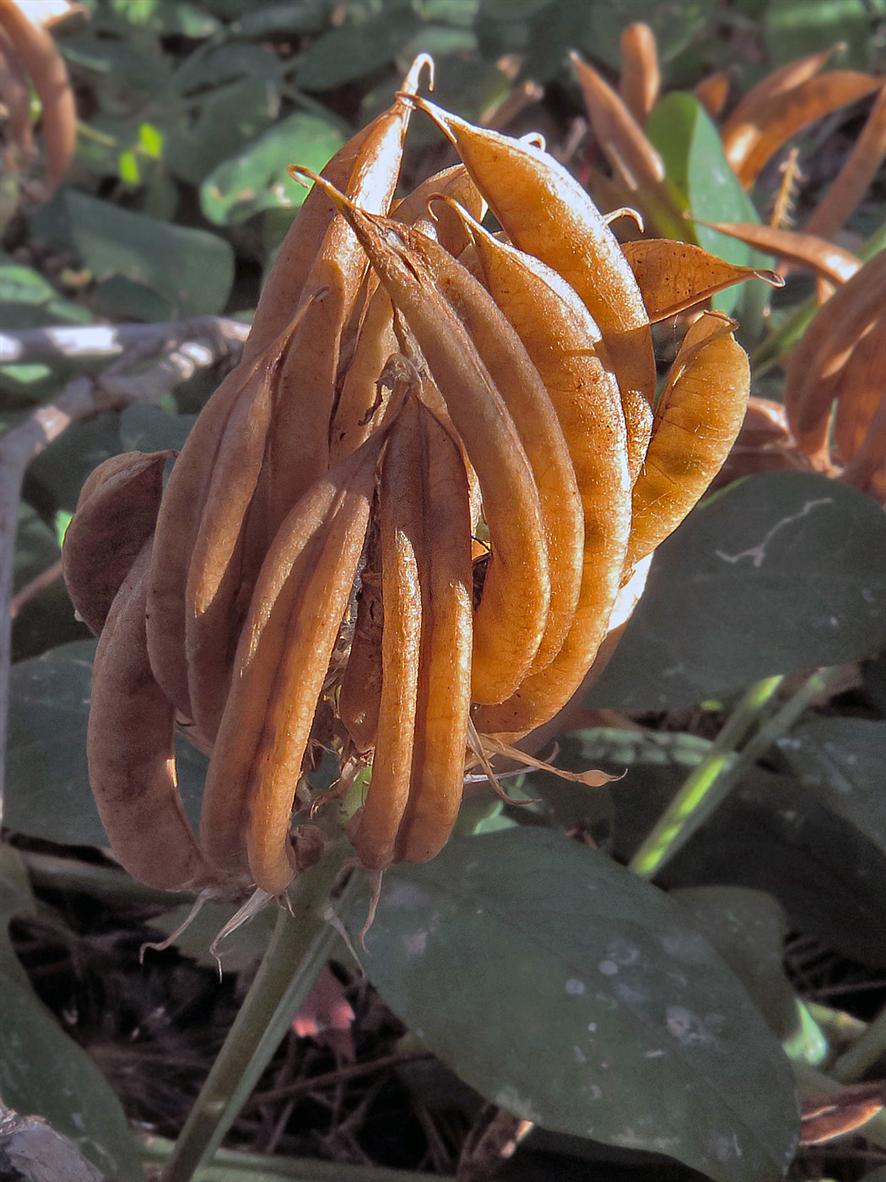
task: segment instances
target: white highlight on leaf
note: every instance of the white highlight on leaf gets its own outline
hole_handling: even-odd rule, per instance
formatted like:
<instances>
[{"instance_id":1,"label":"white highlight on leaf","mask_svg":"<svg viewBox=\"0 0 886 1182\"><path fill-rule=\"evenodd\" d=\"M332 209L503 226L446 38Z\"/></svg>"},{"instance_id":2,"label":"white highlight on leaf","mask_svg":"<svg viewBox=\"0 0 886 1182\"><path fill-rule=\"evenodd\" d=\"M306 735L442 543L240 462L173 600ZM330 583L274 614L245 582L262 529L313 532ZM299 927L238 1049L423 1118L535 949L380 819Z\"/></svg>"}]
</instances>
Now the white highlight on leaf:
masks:
<instances>
[{"instance_id":1,"label":"white highlight on leaf","mask_svg":"<svg viewBox=\"0 0 886 1182\"><path fill-rule=\"evenodd\" d=\"M579 996L585 993L586 987L584 982L575 978L570 978L565 981L565 990L568 995L573 996Z\"/></svg>"}]
</instances>

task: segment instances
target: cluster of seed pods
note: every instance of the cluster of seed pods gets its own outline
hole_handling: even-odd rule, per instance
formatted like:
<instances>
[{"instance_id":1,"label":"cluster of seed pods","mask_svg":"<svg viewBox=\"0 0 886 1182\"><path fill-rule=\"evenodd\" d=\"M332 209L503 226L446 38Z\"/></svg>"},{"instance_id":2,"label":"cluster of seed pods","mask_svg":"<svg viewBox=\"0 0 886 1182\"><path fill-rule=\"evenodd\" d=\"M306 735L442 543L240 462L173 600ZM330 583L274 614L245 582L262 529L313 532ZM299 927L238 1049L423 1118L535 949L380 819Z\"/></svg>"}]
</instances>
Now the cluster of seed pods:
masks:
<instances>
[{"instance_id":1,"label":"cluster of seed pods","mask_svg":"<svg viewBox=\"0 0 886 1182\"><path fill-rule=\"evenodd\" d=\"M268 277L242 359L207 403L162 488L165 454L117 456L90 478L67 536L64 558L70 595L99 638L87 745L92 784L114 851L134 876L160 887L256 887L279 896L300 867L291 821L297 788L321 745L336 752L345 779L363 770L366 794L348 827L359 861L376 872L396 860L426 861L447 842L462 798L465 774L552 717L581 686L638 571L706 490L738 434L748 397L748 364L727 317L702 311L691 325L657 399L651 324L753 274L681 244L635 243L625 254L584 190L533 138L514 139L473 125L417 96L422 59L418 59L392 105L341 149L319 177L292 169L314 183ZM416 107L431 117L454 145L461 161L394 202L407 126ZM173 741L177 727L210 756L199 834L191 832L177 790ZM502 229L493 233L481 224L488 206Z\"/></svg>"}]
</instances>

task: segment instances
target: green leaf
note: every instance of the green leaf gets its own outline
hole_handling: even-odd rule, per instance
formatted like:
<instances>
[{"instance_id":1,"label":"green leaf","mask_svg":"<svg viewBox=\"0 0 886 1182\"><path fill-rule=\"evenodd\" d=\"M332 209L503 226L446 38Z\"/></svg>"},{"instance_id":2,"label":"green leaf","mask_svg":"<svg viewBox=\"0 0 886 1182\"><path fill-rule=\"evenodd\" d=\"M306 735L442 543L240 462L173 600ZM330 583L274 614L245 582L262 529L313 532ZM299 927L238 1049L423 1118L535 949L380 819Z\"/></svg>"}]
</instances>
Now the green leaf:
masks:
<instances>
[{"instance_id":1,"label":"green leaf","mask_svg":"<svg viewBox=\"0 0 886 1182\"><path fill-rule=\"evenodd\" d=\"M621 65L620 38L622 29L633 21L642 21L653 27L662 60L669 61L682 51L703 29L709 17L716 7L714 0L604 0L587 6L591 14L591 37L582 47L590 54L616 69Z\"/></svg>"},{"instance_id":2,"label":"green leaf","mask_svg":"<svg viewBox=\"0 0 886 1182\"><path fill-rule=\"evenodd\" d=\"M707 886L678 890L672 895L687 912L694 923L742 982L772 1030L782 1042L799 1032L800 1019L797 997L783 969L783 948L787 930L785 913L778 901L767 893L734 886Z\"/></svg>"},{"instance_id":3,"label":"green leaf","mask_svg":"<svg viewBox=\"0 0 886 1182\"><path fill-rule=\"evenodd\" d=\"M120 438L120 414L107 413L88 420L76 421L44 451L29 467L29 480L40 495L32 497L41 509L54 510L61 508L74 511L82 484L94 468L111 456L125 450Z\"/></svg>"},{"instance_id":4,"label":"green leaf","mask_svg":"<svg viewBox=\"0 0 886 1182\"><path fill-rule=\"evenodd\" d=\"M94 641L88 640L67 644L12 666L5 823L15 831L61 844L105 846L108 842L92 798L86 763L86 735ZM177 747L178 774L184 803L192 819L198 814L207 760L182 740Z\"/></svg>"},{"instance_id":5,"label":"green leaf","mask_svg":"<svg viewBox=\"0 0 886 1182\"><path fill-rule=\"evenodd\" d=\"M201 206L206 217L217 224L239 223L263 210L280 208L291 209L300 206L307 195L307 190L287 177L287 166L296 162L319 172L344 141L337 121L306 113L296 113L274 126L241 154L222 163L207 176L200 188Z\"/></svg>"},{"instance_id":6,"label":"green leaf","mask_svg":"<svg viewBox=\"0 0 886 1182\"><path fill-rule=\"evenodd\" d=\"M232 33L243 37L258 38L277 33L289 35L293 33L317 33L326 26L332 7L332 0L281 0L264 3L252 11L244 11L242 0L213 0L214 5L223 4L229 7L229 16L237 18L232 26Z\"/></svg>"},{"instance_id":7,"label":"green leaf","mask_svg":"<svg viewBox=\"0 0 886 1182\"><path fill-rule=\"evenodd\" d=\"M645 592L612 661L588 697L589 705L635 710L687 707L710 697L733 693L761 677L861 659L878 651L886 642L886 520L873 500L843 483L808 473L776 472L742 479L704 501L658 551Z\"/></svg>"},{"instance_id":8,"label":"green leaf","mask_svg":"<svg viewBox=\"0 0 886 1182\"><path fill-rule=\"evenodd\" d=\"M825 806L795 779L755 768L662 872L661 881L671 887L729 883L771 893L783 904L793 929L820 937L830 947L877 969L886 966L886 933L882 918L882 900L886 895L886 859L876 844L864 833ZM613 816L610 850L621 862L629 859L690 772L706 755L711 744L699 737L677 733L598 729L579 731L568 737L558 761L571 768L600 767L624 778L592 793L610 797ZM535 776L529 778L526 789L535 793Z\"/></svg>"},{"instance_id":9,"label":"green leaf","mask_svg":"<svg viewBox=\"0 0 886 1182\"><path fill-rule=\"evenodd\" d=\"M705 221L760 223L758 213L725 158L717 128L694 95L674 91L658 103L647 121L646 132L663 159L668 180L675 190L683 209L690 217ZM771 267L772 260L740 242L701 225L689 223L682 236L725 260L741 266ZM739 298L739 289L730 289L715 296L714 307L727 313L734 309Z\"/></svg>"},{"instance_id":10,"label":"green leaf","mask_svg":"<svg viewBox=\"0 0 886 1182\"><path fill-rule=\"evenodd\" d=\"M480 0L479 11L481 16L494 20L511 21L521 21L529 19L551 6L553 0Z\"/></svg>"},{"instance_id":11,"label":"green leaf","mask_svg":"<svg viewBox=\"0 0 886 1182\"><path fill-rule=\"evenodd\" d=\"M14 590L19 590L25 584L39 575L57 561L60 553L58 544L52 529L29 504L23 503L19 508L14 565Z\"/></svg>"},{"instance_id":12,"label":"green leaf","mask_svg":"<svg viewBox=\"0 0 886 1182\"><path fill-rule=\"evenodd\" d=\"M776 65L825 49L839 42L847 44L847 54L841 60L841 64L867 70L876 64L874 59L877 22L886 18L886 4L881 0L797 0L779 0L768 5L763 24L766 47Z\"/></svg>"},{"instance_id":13,"label":"green leaf","mask_svg":"<svg viewBox=\"0 0 886 1182\"><path fill-rule=\"evenodd\" d=\"M167 318L181 318L202 313L218 313L224 308L232 285L234 260L232 248L224 239L203 230L172 225L91 197L72 188L65 188L33 217L34 233L58 246L74 250L98 281L119 277L148 289ZM118 305L115 311L124 315Z\"/></svg>"},{"instance_id":14,"label":"green leaf","mask_svg":"<svg viewBox=\"0 0 886 1182\"><path fill-rule=\"evenodd\" d=\"M886 722L845 716L811 718L779 741L778 748L805 788L832 811L860 830L886 855L886 803L882 783L883 770L886 765Z\"/></svg>"},{"instance_id":15,"label":"green leaf","mask_svg":"<svg viewBox=\"0 0 886 1182\"><path fill-rule=\"evenodd\" d=\"M280 94L278 61L274 56L265 54L272 59L272 64L247 77L217 88L204 97L192 120L180 111L174 114L168 127L167 159L172 170L179 178L197 186L217 167L253 142L271 127L279 112Z\"/></svg>"},{"instance_id":16,"label":"green leaf","mask_svg":"<svg viewBox=\"0 0 886 1182\"><path fill-rule=\"evenodd\" d=\"M735 977L672 900L604 856L547 830L515 829L451 842L436 860L422 867L398 867L387 873L375 922L366 938L365 968L386 1002L443 1061L492 1102L544 1127L616 1145L664 1153L721 1182L762 1182L782 1177L795 1143L797 1116L790 1071L780 1048ZM365 898L349 909L348 924L358 931L365 915ZM441 989L441 982L458 982L458 988Z\"/></svg>"},{"instance_id":17,"label":"green leaf","mask_svg":"<svg viewBox=\"0 0 886 1182\"><path fill-rule=\"evenodd\" d=\"M171 414L156 406L136 405L125 409L120 416L120 438L124 451L136 450L148 452L171 449L179 452L196 420L196 415Z\"/></svg>"},{"instance_id":18,"label":"green leaf","mask_svg":"<svg viewBox=\"0 0 886 1182\"><path fill-rule=\"evenodd\" d=\"M389 6L376 16L361 22L349 23L325 33L316 40L303 57L296 78L298 86L306 91L327 91L359 78L392 62L400 52L421 30L421 21L415 13L401 4Z\"/></svg>"},{"instance_id":19,"label":"green leaf","mask_svg":"<svg viewBox=\"0 0 886 1182\"><path fill-rule=\"evenodd\" d=\"M0 989L3 999L3 1021L0 1025L0 1094L5 1104L20 1113L43 1116L57 1131L70 1138L90 1161L98 1165L105 1176L125 1182L141 1182L143 1176L136 1148L131 1137L119 1101L94 1062L62 1029L36 996L8 941L8 923L14 916L33 914L35 907L21 858L9 845L0 848Z\"/></svg>"}]
</instances>

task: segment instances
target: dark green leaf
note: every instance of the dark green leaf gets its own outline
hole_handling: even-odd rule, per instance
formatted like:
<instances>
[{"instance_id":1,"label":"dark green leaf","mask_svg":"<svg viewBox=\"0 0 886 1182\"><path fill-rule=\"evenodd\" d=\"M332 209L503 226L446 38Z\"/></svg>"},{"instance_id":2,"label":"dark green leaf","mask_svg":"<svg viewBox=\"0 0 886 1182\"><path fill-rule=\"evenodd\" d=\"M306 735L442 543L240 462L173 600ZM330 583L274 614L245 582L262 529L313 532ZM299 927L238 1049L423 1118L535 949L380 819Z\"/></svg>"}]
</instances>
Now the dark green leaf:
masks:
<instances>
[{"instance_id":1,"label":"dark green leaf","mask_svg":"<svg viewBox=\"0 0 886 1182\"><path fill-rule=\"evenodd\" d=\"M755 768L659 876L663 884L676 887L731 883L770 893L782 903L794 929L821 937L827 945L876 968L886 967L886 933L882 920L882 900L886 895L886 857L868 837L820 802L795 779ZM621 861L628 860L689 774L710 749L707 740L676 732L644 732L601 728L577 732L567 737L557 761L572 769L598 767L624 778L593 792L593 796L609 796L614 813L610 851ZM583 817L562 815L562 824L580 823ZM526 790L536 792L535 776L528 779Z\"/></svg>"},{"instance_id":2,"label":"dark green leaf","mask_svg":"<svg viewBox=\"0 0 886 1182\"><path fill-rule=\"evenodd\" d=\"M553 0L480 0L479 10L481 15L490 19L506 21L520 21L527 20L551 6Z\"/></svg>"},{"instance_id":3,"label":"dark green leaf","mask_svg":"<svg viewBox=\"0 0 886 1182\"><path fill-rule=\"evenodd\" d=\"M779 742L778 747L805 788L832 811L860 830L886 855L886 795L883 790L883 777L886 766L886 722L849 717L823 717L807 720Z\"/></svg>"},{"instance_id":4,"label":"dark green leaf","mask_svg":"<svg viewBox=\"0 0 886 1182\"><path fill-rule=\"evenodd\" d=\"M301 205L308 191L287 176L287 166L296 162L319 172L343 143L340 125L333 118L325 119L313 114L296 113L273 127L239 155L222 163L207 176L200 189L202 209L208 219L218 224L241 222L263 210L279 208L291 209Z\"/></svg>"},{"instance_id":5,"label":"dark green leaf","mask_svg":"<svg viewBox=\"0 0 886 1182\"><path fill-rule=\"evenodd\" d=\"M706 937L741 981L774 1032L784 1041L796 1033L800 1025L796 995L783 969L783 949L787 926L785 914L777 900L767 893L734 886L708 886L675 891L672 896L688 911L694 924Z\"/></svg>"},{"instance_id":6,"label":"dark green leaf","mask_svg":"<svg viewBox=\"0 0 886 1182\"><path fill-rule=\"evenodd\" d=\"M671 1156L721 1182L761 1182L782 1177L795 1143L796 1113L790 1072L783 1053L736 979L672 900L604 856L547 830L516 829L452 842L434 862L422 867L398 867L387 874L377 917L366 939L366 969L386 1001L440 1058L491 1101L544 1127ZM358 931L365 914L365 899L349 910L349 925Z\"/></svg>"},{"instance_id":7,"label":"dark green leaf","mask_svg":"<svg viewBox=\"0 0 886 1182\"><path fill-rule=\"evenodd\" d=\"M94 1062L58 1025L33 992L26 975L9 944L7 927L13 916L32 914L35 909L24 867L16 851L6 845L0 849L0 989L3 999L3 1020L0 1024L0 1094L5 1104L20 1113L44 1116L56 1130L70 1138L90 1161L98 1165L107 1176L125 1182L141 1182L143 1175L120 1103Z\"/></svg>"},{"instance_id":8,"label":"dark green leaf","mask_svg":"<svg viewBox=\"0 0 886 1182\"><path fill-rule=\"evenodd\" d=\"M763 22L766 44L774 64L782 64L804 55L825 49L839 42L846 43L847 53L840 62L863 70L874 66L875 29L878 22L886 18L886 4L881 0L802 0L779 0L769 5Z\"/></svg>"},{"instance_id":9,"label":"dark green leaf","mask_svg":"<svg viewBox=\"0 0 886 1182\"><path fill-rule=\"evenodd\" d=\"M230 245L215 234L165 223L97 199L67 187L34 217L34 232L58 246L73 249L98 281L120 276L153 292L169 319L222 311L226 303L233 279L233 253Z\"/></svg>"},{"instance_id":10,"label":"dark green leaf","mask_svg":"<svg viewBox=\"0 0 886 1182\"><path fill-rule=\"evenodd\" d=\"M167 158L172 169L178 177L196 186L214 169L252 143L272 125L279 112L280 96L277 59L273 55L265 54L272 62L252 76L240 79L207 94L199 106L193 121L178 112L174 115L168 133Z\"/></svg>"},{"instance_id":11,"label":"dark green leaf","mask_svg":"<svg viewBox=\"0 0 886 1182\"><path fill-rule=\"evenodd\" d=\"M756 210L725 158L717 129L699 101L692 94L673 92L660 101L650 115L646 128L647 134L663 158L667 177L677 194L684 211L692 218L708 221L735 222L760 222ZM689 223L683 236L723 259L738 265L771 266L772 260L733 238L729 238L705 226ZM728 314L734 309L740 293L736 287L715 296L714 306Z\"/></svg>"},{"instance_id":12,"label":"dark green leaf","mask_svg":"<svg viewBox=\"0 0 886 1182\"><path fill-rule=\"evenodd\" d=\"M36 512L31 506L23 503L19 510L14 569L14 589L18 590L26 583L38 576L55 562L59 556L59 548L53 530Z\"/></svg>"},{"instance_id":13,"label":"dark green leaf","mask_svg":"<svg viewBox=\"0 0 886 1182\"><path fill-rule=\"evenodd\" d=\"M661 57L665 62L676 56L702 30L707 19L716 6L713 0L607 0L587 6L591 13L591 39L582 46L588 53L615 68L620 65L620 35L623 28L633 21L642 21L649 24L655 32Z\"/></svg>"},{"instance_id":14,"label":"dark green leaf","mask_svg":"<svg viewBox=\"0 0 886 1182\"><path fill-rule=\"evenodd\" d=\"M361 77L392 62L401 50L421 29L420 19L413 11L398 4L393 11L389 9L368 20L347 24L326 33L317 39L303 57L296 78L298 85L307 91L324 91Z\"/></svg>"},{"instance_id":15,"label":"dark green leaf","mask_svg":"<svg viewBox=\"0 0 886 1182\"><path fill-rule=\"evenodd\" d=\"M658 552L644 596L609 667L589 695L589 704L631 710L682 707L735 691L761 677L860 659L880 649L886 641L886 520L872 500L850 487L814 474L778 472L743 479L703 502Z\"/></svg>"},{"instance_id":16,"label":"dark green leaf","mask_svg":"<svg viewBox=\"0 0 886 1182\"><path fill-rule=\"evenodd\" d=\"M73 512L83 483L92 470L109 457L125 450L120 438L120 414L109 413L74 423L41 454L29 468L29 480L40 493L33 498L40 508L48 512L60 508Z\"/></svg>"},{"instance_id":17,"label":"dark green leaf","mask_svg":"<svg viewBox=\"0 0 886 1182\"><path fill-rule=\"evenodd\" d=\"M244 11L242 0L213 0L214 4L225 4L229 10L226 14L236 18L231 31L243 37L258 38L274 34L313 33L318 32L326 26L333 4L333 0L279 0L275 2L265 3L251 11Z\"/></svg>"},{"instance_id":18,"label":"dark green leaf","mask_svg":"<svg viewBox=\"0 0 886 1182\"><path fill-rule=\"evenodd\" d=\"M38 657L17 663L12 669L5 822L13 830L61 844L106 846L107 840L90 791L85 752L92 660L96 642L87 640L64 645ZM206 758L181 741L177 749L178 772L184 803L193 819L198 811L206 765Z\"/></svg>"},{"instance_id":19,"label":"dark green leaf","mask_svg":"<svg viewBox=\"0 0 886 1182\"><path fill-rule=\"evenodd\" d=\"M169 449L180 450L196 419L197 415L176 415L170 414L158 407L136 405L123 410L120 419L120 437L123 451L133 450L149 452Z\"/></svg>"}]
</instances>

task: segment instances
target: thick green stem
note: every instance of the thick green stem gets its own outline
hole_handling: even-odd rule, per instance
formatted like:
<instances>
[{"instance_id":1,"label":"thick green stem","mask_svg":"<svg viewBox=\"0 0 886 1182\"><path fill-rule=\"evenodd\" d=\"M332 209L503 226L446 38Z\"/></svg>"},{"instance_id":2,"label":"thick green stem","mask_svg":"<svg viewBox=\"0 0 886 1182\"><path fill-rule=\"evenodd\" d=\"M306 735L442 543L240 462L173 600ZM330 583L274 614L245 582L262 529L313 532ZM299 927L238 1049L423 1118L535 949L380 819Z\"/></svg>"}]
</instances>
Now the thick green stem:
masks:
<instances>
[{"instance_id":1,"label":"thick green stem","mask_svg":"<svg viewBox=\"0 0 886 1182\"><path fill-rule=\"evenodd\" d=\"M853 1044L836 1059L830 1072L840 1083L852 1083L857 1081L886 1054L886 1008L884 1008Z\"/></svg>"},{"instance_id":2,"label":"thick green stem","mask_svg":"<svg viewBox=\"0 0 886 1182\"><path fill-rule=\"evenodd\" d=\"M291 898L292 913L281 907L272 938L257 974L176 1143L163 1176L164 1182L191 1182L198 1168L212 1156L273 1056L291 1022L328 959L338 934L325 918L325 911L332 889L350 852L344 844L329 849L320 863L298 879Z\"/></svg>"},{"instance_id":3,"label":"thick green stem","mask_svg":"<svg viewBox=\"0 0 886 1182\"><path fill-rule=\"evenodd\" d=\"M702 761L691 773L647 837L632 857L628 867L641 877L651 878L677 851L695 830L710 810L711 797L720 776L735 757L736 749L756 723L783 681L780 675L756 682L743 696L727 720Z\"/></svg>"},{"instance_id":4,"label":"thick green stem","mask_svg":"<svg viewBox=\"0 0 886 1182\"><path fill-rule=\"evenodd\" d=\"M736 750L743 736L760 715L782 680L778 678L765 679L755 684L742 699L703 761L690 775L652 830L630 860L629 867L641 877L650 878L658 873L700 826L726 798L732 789L771 746L788 732L812 702L822 694L841 672L838 668L827 668L812 674L803 684L759 730L739 754Z\"/></svg>"}]
</instances>

